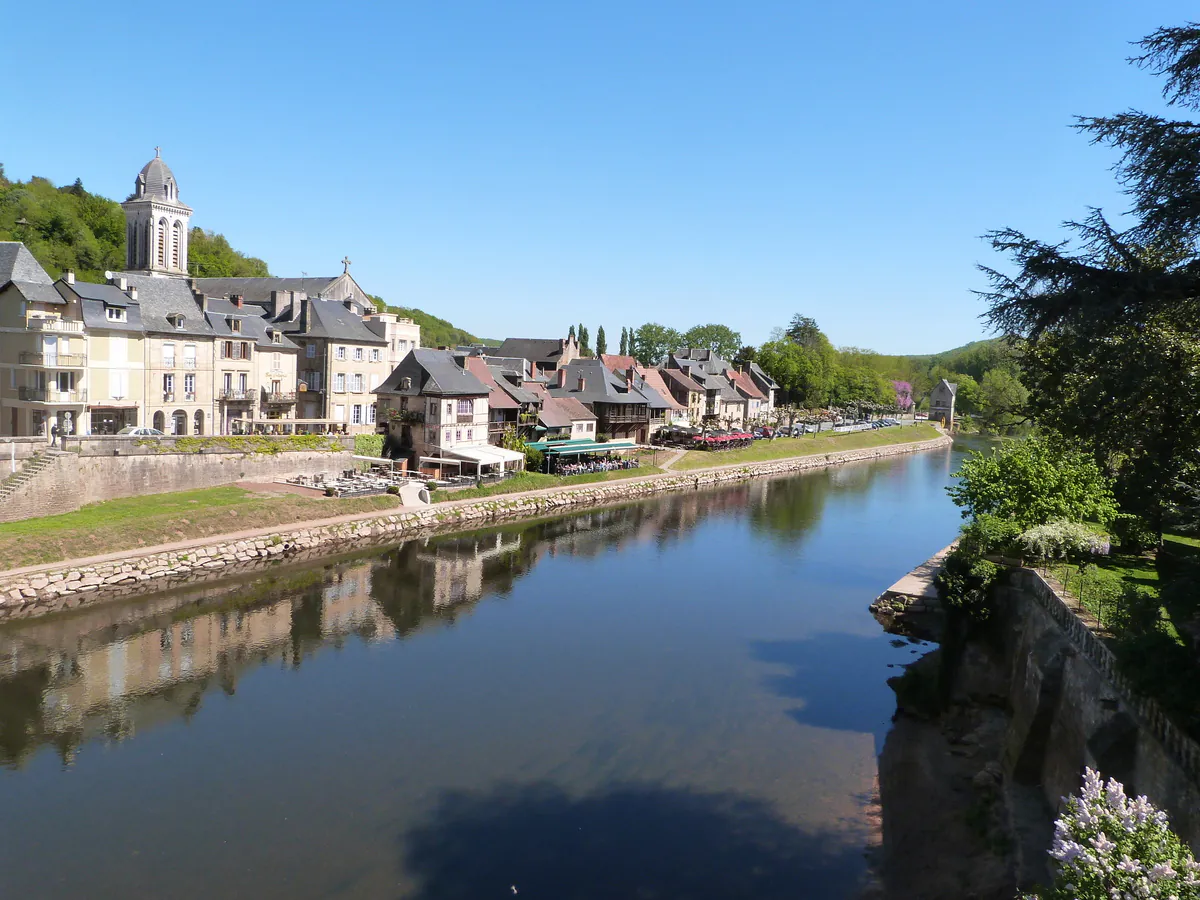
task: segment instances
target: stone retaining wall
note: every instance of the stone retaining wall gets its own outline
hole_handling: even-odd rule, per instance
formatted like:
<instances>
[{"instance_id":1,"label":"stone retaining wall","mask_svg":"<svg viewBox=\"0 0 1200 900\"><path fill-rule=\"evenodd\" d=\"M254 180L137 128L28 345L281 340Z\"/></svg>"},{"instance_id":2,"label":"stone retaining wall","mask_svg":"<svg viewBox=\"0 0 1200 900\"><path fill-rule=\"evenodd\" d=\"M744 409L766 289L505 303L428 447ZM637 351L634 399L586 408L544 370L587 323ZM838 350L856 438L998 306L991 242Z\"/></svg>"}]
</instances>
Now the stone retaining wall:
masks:
<instances>
[{"instance_id":1,"label":"stone retaining wall","mask_svg":"<svg viewBox=\"0 0 1200 900\"><path fill-rule=\"evenodd\" d=\"M147 593L189 583L250 572L285 560L301 561L341 551L403 541L417 535L482 527L500 521L558 514L574 509L636 500L662 493L888 457L951 446L949 436L927 441L884 446L756 464L593 484L406 509L386 514L368 514L352 520L298 525L276 533L265 531L239 541L212 539L165 552L132 551L123 557L87 566L70 566L60 563L8 575L0 572L0 619L33 616L123 596Z\"/></svg>"}]
</instances>

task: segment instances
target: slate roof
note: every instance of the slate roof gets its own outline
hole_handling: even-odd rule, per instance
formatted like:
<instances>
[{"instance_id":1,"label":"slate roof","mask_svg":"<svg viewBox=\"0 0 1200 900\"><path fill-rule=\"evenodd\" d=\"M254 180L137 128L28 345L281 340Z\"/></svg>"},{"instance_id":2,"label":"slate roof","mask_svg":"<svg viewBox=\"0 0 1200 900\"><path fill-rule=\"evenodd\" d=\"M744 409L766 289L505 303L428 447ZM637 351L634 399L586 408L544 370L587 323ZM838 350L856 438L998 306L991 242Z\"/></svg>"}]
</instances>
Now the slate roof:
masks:
<instances>
[{"instance_id":1,"label":"slate roof","mask_svg":"<svg viewBox=\"0 0 1200 900\"><path fill-rule=\"evenodd\" d=\"M127 279L128 285L137 288L144 330L149 333L164 333L212 336L212 328L205 319L186 280L181 278L158 276L136 273L119 273ZM167 315L183 315L184 328L176 328L167 321Z\"/></svg>"},{"instance_id":2,"label":"slate roof","mask_svg":"<svg viewBox=\"0 0 1200 900\"><path fill-rule=\"evenodd\" d=\"M756 383L768 389L773 389L777 390L780 388L779 384L775 381L756 363L753 362L748 366L750 375L755 379Z\"/></svg>"},{"instance_id":3,"label":"slate roof","mask_svg":"<svg viewBox=\"0 0 1200 900\"><path fill-rule=\"evenodd\" d=\"M519 404L524 405L542 403L542 396L528 389L523 385L514 384L507 376L506 371L499 366L489 365L489 370L496 384Z\"/></svg>"},{"instance_id":4,"label":"slate roof","mask_svg":"<svg viewBox=\"0 0 1200 900\"><path fill-rule=\"evenodd\" d=\"M135 181L135 200L156 200L178 206L183 206L178 197L178 187L176 177L156 152L156 157L150 160L140 171ZM169 183L175 189L173 198L166 190Z\"/></svg>"},{"instance_id":5,"label":"slate roof","mask_svg":"<svg viewBox=\"0 0 1200 900\"><path fill-rule=\"evenodd\" d=\"M555 380L548 385L549 394L554 397L572 397L587 405L596 402L616 404L646 404L653 408L667 408L666 401L649 387L640 388L636 385L631 389L627 389L625 378L620 378L606 368L600 359L575 359L563 371L567 372L565 387L558 387ZM584 389L580 391L577 384L581 374L584 379Z\"/></svg>"},{"instance_id":6,"label":"slate roof","mask_svg":"<svg viewBox=\"0 0 1200 900\"><path fill-rule=\"evenodd\" d=\"M668 408L676 410L685 410L686 406L674 398L666 384L661 373L656 369L639 368L638 371L644 380L647 386L654 390L665 402Z\"/></svg>"},{"instance_id":7,"label":"slate roof","mask_svg":"<svg viewBox=\"0 0 1200 900\"><path fill-rule=\"evenodd\" d=\"M465 357L465 369L487 387L489 394L489 407L495 409L519 409L521 405L510 395L499 386L493 376L485 362L480 357Z\"/></svg>"},{"instance_id":8,"label":"slate roof","mask_svg":"<svg viewBox=\"0 0 1200 900\"><path fill-rule=\"evenodd\" d=\"M370 329L360 316L351 311L338 301L308 298L302 305L303 311L296 321L279 322L278 326L287 334L303 337L312 337L351 343L360 343L384 346L388 342Z\"/></svg>"},{"instance_id":9,"label":"slate roof","mask_svg":"<svg viewBox=\"0 0 1200 900\"><path fill-rule=\"evenodd\" d=\"M707 348L681 348L670 355L681 368L699 368L706 373L712 375L719 374L733 367L726 361Z\"/></svg>"},{"instance_id":10,"label":"slate roof","mask_svg":"<svg viewBox=\"0 0 1200 900\"><path fill-rule=\"evenodd\" d=\"M193 279L196 288L209 297L222 297L228 295L241 295L245 301L262 305L269 305L272 291L289 291L302 292L311 297L315 298L326 288L340 276L330 277L303 277L299 278L277 277L202 277Z\"/></svg>"},{"instance_id":11,"label":"slate roof","mask_svg":"<svg viewBox=\"0 0 1200 900\"><path fill-rule=\"evenodd\" d=\"M949 390L952 396L956 396L957 390L957 383L951 383L946 378L942 378L939 384L944 384Z\"/></svg>"},{"instance_id":12,"label":"slate roof","mask_svg":"<svg viewBox=\"0 0 1200 900\"><path fill-rule=\"evenodd\" d=\"M217 338L232 338L240 340L251 340L260 348L295 351L300 348L280 328L262 317L260 308L256 306L245 307L240 310L232 301L216 298L208 298L205 316ZM233 332L227 320L230 315L241 320L241 333ZM272 329L278 331L282 336L280 342L274 342L269 334Z\"/></svg>"},{"instance_id":13,"label":"slate roof","mask_svg":"<svg viewBox=\"0 0 1200 900\"><path fill-rule=\"evenodd\" d=\"M495 352L495 356L524 358L532 363L557 364L563 353L563 341L559 339L518 339L510 338L505 340Z\"/></svg>"},{"instance_id":14,"label":"slate roof","mask_svg":"<svg viewBox=\"0 0 1200 900\"><path fill-rule=\"evenodd\" d=\"M53 280L45 271L26 247L20 242L0 242L0 290L11 283L27 301L56 305L65 305L65 301L53 287Z\"/></svg>"},{"instance_id":15,"label":"slate roof","mask_svg":"<svg viewBox=\"0 0 1200 900\"><path fill-rule=\"evenodd\" d=\"M76 281L72 286L61 280L54 285L58 292L65 298L73 294L80 299L80 306L85 327L89 329L100 329L122 332L143 332L140 303L132 300L114 284L96 284ZM120 322L108 320L105 311L106 306L126 309L126 321Z\"/></svg>"},{"instance_id":16,"label":"slate roof","mask_svg":"<svg viewBox=\"0 0 1200 900\"><path fill-rule=\"evenodd\" d=\"M409 396L433 395L448 396L485 396L489 394L488 387L474 375L458 366L450 351L444 351L422 348L410 351L387 378L373 393ZM410 388L401 388L402 380L406 377L411 378Z\"/></svg>"}]
</instances>

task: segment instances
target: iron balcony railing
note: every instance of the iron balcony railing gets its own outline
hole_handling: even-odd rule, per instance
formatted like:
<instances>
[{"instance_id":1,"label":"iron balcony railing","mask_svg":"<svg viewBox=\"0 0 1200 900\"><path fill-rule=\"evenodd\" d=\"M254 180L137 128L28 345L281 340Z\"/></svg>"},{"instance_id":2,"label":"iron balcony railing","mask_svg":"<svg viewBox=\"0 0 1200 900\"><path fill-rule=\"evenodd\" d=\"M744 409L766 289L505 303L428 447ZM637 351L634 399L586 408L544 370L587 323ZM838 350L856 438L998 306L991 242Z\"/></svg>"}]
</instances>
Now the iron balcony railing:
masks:
<instances>
[{"instance_id":1,"label":"iron balcony railing","mask_svg":"<svg viewBox=\"0 0 1200 900\"><path fill-rule=\"evenodd\" d=\"M42 388L18 387L18 398L23 401L50 403L84 403L87 399L87 394L85 390L75 390L61 391L53 388L47 389Z\"/></svg>"},{"instance_id":2,"label":"iron balcony railing","mask_svg":"<svg viewBox=\"0 0 1200 900\"><path fill-rule=\"evenodd\" d=\"M219 392L218 397L221 401L234 402L238 402L249 401L253 399L253 394L250 390L224 389Z\"/></svg>"},{"instance_id":3,"label":"iron balcony railing","mask_svg":"<svg viewBox=\"0 0 1200 900\"><path fill-rule=\"evenodd\" d=\"M275 405L292 404L296 402L297 398L296 392L275 392L263 391L262 403Z\"/></svg>"},{"instance_id":4,"label":"iron balcony railing","mask_svg":"<svg viewBox=\"0 0 1200 900\"><path fill-rule=\"evenodd\" d=\"M49 368L81 368L86 366L86 355L77 354L30 352L22 351L19 356L20 364Z\"/></svg>"}]
</instances>

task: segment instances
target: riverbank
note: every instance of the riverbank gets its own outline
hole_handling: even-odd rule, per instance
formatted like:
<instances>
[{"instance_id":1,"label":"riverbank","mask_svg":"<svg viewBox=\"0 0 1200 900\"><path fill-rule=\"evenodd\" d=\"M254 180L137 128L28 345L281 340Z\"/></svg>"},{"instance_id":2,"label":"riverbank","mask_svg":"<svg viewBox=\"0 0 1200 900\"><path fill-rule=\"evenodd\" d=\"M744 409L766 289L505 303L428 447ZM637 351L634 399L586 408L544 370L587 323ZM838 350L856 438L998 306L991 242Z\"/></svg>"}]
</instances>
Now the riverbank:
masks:
<instances>
[{"instance_id":1,"label":"riverbank","mask_svg":"<svg viewBox=\"0 0 1200 900\"><path fill-rule=\"evenodd\" d=\"M684 474L672 472L641 478L442 503L416 509L400 509L386 513L367 513L301 523L282 529L260 529L155 547L139 548L101 556L0 572L0 619L38 615L113 598L152 592L184 583L228 577L273 565L284 559L302 559L378 543L392 543L429 533L473 529L493 522L550 515L578 508L627 502L668 492L949 447L952 439L944 436L930 440L865 448L751 465L727 465Z\"/></svg>"}]
</instances>

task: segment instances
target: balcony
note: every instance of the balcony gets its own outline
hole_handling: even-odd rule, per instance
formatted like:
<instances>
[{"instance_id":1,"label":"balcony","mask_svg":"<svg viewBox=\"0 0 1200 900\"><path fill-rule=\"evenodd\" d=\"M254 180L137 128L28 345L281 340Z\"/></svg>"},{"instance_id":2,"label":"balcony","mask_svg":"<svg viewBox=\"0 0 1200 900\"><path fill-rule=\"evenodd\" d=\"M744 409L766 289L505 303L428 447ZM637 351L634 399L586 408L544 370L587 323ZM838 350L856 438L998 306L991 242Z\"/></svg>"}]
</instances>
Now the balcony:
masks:
<instances>
[{"instance_id":1,"label":"balcony","mask_svg":"<svg viewBox=\"0 0 1200 900\"><path fill-rule=\"evenodd\" d=\"M224 389L218 392L218 400L225 402L251 402L254 398L254 392L246 389Z\"/></svg>"},{"instance_id":2,"label":"balcony","mask_svg":"<svg viewBox=\"0 0 1200 900\"><path fill-rule=\"evenodd\" d=\"M598 415L605 423L635 423L648 421L648 414L645 406L635 405L631 407L610 406L602 411L597 411Z\"/></svg>"},{"instance_id":3,"label":"balcony","mask_svg":"<svg viewBox=\"0 0 1200 900\"><path fill-rule=\"evenodd\" d=\"M27 330L34 331L68 333L83 334L85 324L81 321L71 321L48 317L32 317L27 319Z\"/></svg>"},{"instance_id":4,"label":"balcony","mask_svg":"<svg viewBox=\"0 0 1200 900\"><path fill-rule=\"evenodd\" d=\"M262 397L262 403L266 405L291 405L296 402L297 396L295 392L272 392L264 391Z\"/></svg>"},{"instance_id":5,"label":"balcony","mask_svg":"<svg viewBox=\"0 0 1200 900\"><path fill-rule=\"evenodd\" d=\"M81 368L86 367L86 356L78 354L65 354L61 353L49 354L37 352L21 352L19 358L22 365L34 366L46 368Z\"/></svg>"},{"instance_id":6,"label":"balcony","mask_svg":"<svg viewBox=\"0 0 1200 900\"><path fill-rule=\"evenodd\" d=\"M21 401L48 403L80 404L87 402L87 394L85 390L62 391L52 388L48 389L40 388L18 387L18 396Z\"/></svg>"}]
</instances>

